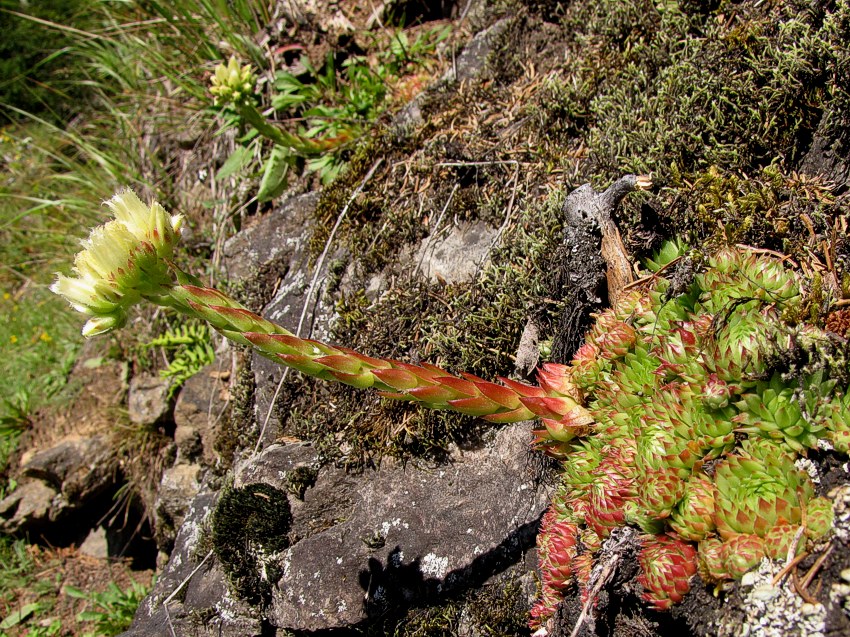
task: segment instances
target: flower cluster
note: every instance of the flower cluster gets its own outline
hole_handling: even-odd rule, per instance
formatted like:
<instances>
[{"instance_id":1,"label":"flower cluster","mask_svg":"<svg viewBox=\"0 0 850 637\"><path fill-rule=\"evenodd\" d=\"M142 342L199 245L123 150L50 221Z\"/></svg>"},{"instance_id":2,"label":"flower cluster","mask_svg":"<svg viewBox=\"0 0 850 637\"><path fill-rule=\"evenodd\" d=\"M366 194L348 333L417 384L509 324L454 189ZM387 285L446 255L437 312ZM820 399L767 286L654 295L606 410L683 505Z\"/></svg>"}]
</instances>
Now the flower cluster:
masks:
<instances>
[{"instance_id":1,"label":"flower cluster","mask_svg":"<svg viewBox=\"0 0 850 637\"><path fill-rule=\"evenodd\" d=\"M590 418L584 437L561 446L552 454L563 462L562 485L544 519L539 540L543 591L531 620L542 635L566 584L564 574L578 573L571 561L581 558L581 566L597 552L613 528L630 523L645 532L639 555L644 599L660 611L681 600L695 572L710 582L740 577L765 557L784 558L793 547L800 551L829 532L832 522L831 502L815 495L809 476L794 465L799 454L825 440L844 452L848 447L848 392L823 376L823 372L789 374L768 365L802 333L817 341L814 326L790 326L782 317L797 315L801 299L798 279L776 259L730 248L715 255L687 291L677 296L668 294L670 283L657 274L648 289L631 291L616 307L601 314L563 377L577 389ZM559 577L551 577L554 561Z\"/></svg>"},{"instance_id":2,"label":"flower cluster","mask_svg":"<svg viewBox=\"0 0 850 637\"><path fill-rule=\"evenodd\" d=\"M217 66L211 79L210 91L215 98L215 105L233 104L238 105L248 102L252 99L256 77L250 65L240 66L236 58L232 56L226 65L222 63Z\"/></svg>"},{"instance_id":3,"label":"flower cluster","mask_svg":"<svg viewBox=\"0 0 850 637\"><path fill-rule=\"evenodd\" d=\"M82 329L85 336L100 334L121 326L125 323L128 308L144 297L158 297L171 289L171 275L167 265L179 236L183 218L179 215L169 215L156 201L147 207L132 191L124 190L106 202L116 218L92 230L88 239L82 241L83 250L76 255L73 269L75 276L58 275L50 290L67 299L76 310L91 317Z\"/></svg>"}]
</instances>

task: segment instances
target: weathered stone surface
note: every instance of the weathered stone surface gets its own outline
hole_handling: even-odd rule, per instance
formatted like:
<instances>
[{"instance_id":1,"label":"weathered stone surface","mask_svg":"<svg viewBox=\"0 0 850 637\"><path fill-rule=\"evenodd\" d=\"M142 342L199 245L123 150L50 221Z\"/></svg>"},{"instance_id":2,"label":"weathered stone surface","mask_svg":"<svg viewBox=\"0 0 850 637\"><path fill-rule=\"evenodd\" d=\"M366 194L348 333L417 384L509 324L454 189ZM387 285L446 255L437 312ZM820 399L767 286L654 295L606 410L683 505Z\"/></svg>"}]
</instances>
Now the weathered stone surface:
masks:
<instances>
[{"instance_id":1,"label":"weathered stone surface","mask_svg":"<svg viewBox=\"0 0 850 637\"><path fill-rule=\"evenodd\" d=\"M173 542L177 530L182 525L189 507L201 488L199 479L201 467L196 464L181 464L166 469L163 473L158 492L155 507L155 525L158 544L167 545Z\"/></svg>"},{"instance_id":2,"label":"weathered stone surface","mask_svg":"<svg viewBox=\"0 0 850 637\"><path fill-rule=\"evenodd\" d=\"M223 422L221 416L226 404L226 394L229 384L222 379L221 364L217 362L206 367L186 381L179 394L174 409L175 434L174 439L179 451L178 461L190 460L201 454L206 465L215 465L216 454L214 449L218 426Z\"/></svg>"},{"instance_id":3,"label":"weathered stone surface","mask_svg":"<svg viewBox=\"0 0 850 637\"><path fill-rule=\"evenodd\" d=\"M493 52L496 45L511 23L510 18L505 18L496 22L488 28L476 34L457 57L453 65L445 75L443 80L449 82L462 82L480 78L487 68L490 56Z\"/></svg>"},{"instance_id":4,"label":"weathered stone surface","mask_svg":"<svg viewBox=\"0 0 850 637\"><path fill-rule=\"evenodd\" d=\"M61 494L65 507L78 508L113 484L113 478L116 467L116 460L105 434L90 436L68 435L52 447L24 457L21 463L21 474L28 477L40 479L55 489Z\"/></svg>"},{"instance_id":5,"label":"weathered stone surface","mask_svg":"<svg viewBox=\"0 0 850 637\"><path fill-rule=\"evenodd\" d=\"M322 470L301 501L290 495L293 517L291 547L279 553L269 554L260 546L254 547L263 567L257 578L264 579L268 573L281 573L263 614L272 626L297 632L350 627L370 618L416 604L433 602L476 588L509 569L530 572L533 567L529 560L538 522L547 502L548 490L537 483L528 456L530 436L527 422L495 430L487 443L471 450L454 450L450 464L415 466L386 461L377 469L356 475L331 467ZM169 617L177 635L261 634L255 610L233 597L217 559L211 555L188 581L184 593L169 602ZM204 491L190 505L170 559L154 589L140 609L128 637L159 633L168 624L161 603L206 557L195 552L203 528L207 527L216 496ZM299 471L316 463L316 452L309 444L274 445L236 469L234 488L260 482L290 493ZM191 617L211 617L203 629L194 625L189 633Z\"/></svg>"},{"instance_id":6,"label":"weathered stone surface","mask_svg":"<svg viewBox=\"0 0 850 637\"><path fill-rule=\"evenodd\" d=\"M809 175L816 176L833 183L838 187L847 187L850 183L850 164L847 160L847 150L842 143L829 137L827 131L830 117L834 116L834 113L826 112L822 118L808 151L801 161L799 172Z\"/></svg>"},{"instance_id":7,"label":"weathered stone surface","mask_svg":"<svg viewBox=\"0 0 850 637\"><path fill-rule=\"evenodd\" d=\"M349 626L392 609L476 587L519 560L534 543L537 521L546 504L546 491L536 485L527 461L530 438L527 424L512 425L496 432L488 445L458 454L450 465L416 467L387 462L377 471L349 477L335 470L321 473L301 504L293 502L294 528L303 532L322 510L326 527L297 541L282 555L283 578L279 581L267 613L272 625L297 631ZM244 467L238 480L263 481L285 490L293 463L293 451L278 445L267 450L255 466ZM335 504L328 504L328 494L333 493Z\"/></svg>"},{"instance_id":8,"label":"weathered stone surface","mask_svg":"<svg viewBox=\"0 0 850 637\"><path fill-rule=\"evenodd\" d=\"M300 251L306 236L307 222L318 200L318 193L310 193L290 198L272 211L232 237L225 243L223 265L227 280L234 282L251 280L264 271L274 269L281 273L286 272L286 268L280 269L276 266L290 261L293 254Z\"/></svg>"},{"instance_id":9,"label":"weathered stone surface","mask_svg":"<svg viewBox=\"0 0 850 637\"><path fill-rule=\"evenodd\" d=\"M497 233L496 229L483 222L477 222L472 224L464 223L453 227L447 232L437 232L423 241L414 257L414 262L423 275L432 280L440 280L450 283L465 281L472 278L486 262Z\"/></svg>"},{"instance_id":10,"label":"weathered stone surface","mask_svg":"<svg viewBox=\"0 0 850 637\"><path fill-rule=\"evenodd\" d=\"M173 630L175 635L215 635L220 634L211 628L207 631L204 627L191 620L188 608L184 607L182 594L178 593L169 601L166 610L164 602L186 582L196 568L200 566L193 577L204 578L208 572L213 558L197 553L202 531L215 505L216 495L208 491L203 491L191 503L177 537L168 562L158 575L154 588L142 603L136 613L132 627L125 633L125 637L146 637L150 635L171 635ZM245 632L246 637L257 633Z\"/></svg>"},{"instance_id":11,"label":"weathered stone surface","mask_svg":"<svg viewBox=\"0 0 850 637\"><path fill-rule=\"evenodd\" d=\"M418 95L396 114L390 128L402 137L424 124L422 112L423 105L435 94L456 83L481 79L488 68L489 60L499 39L511 24L511 19L502 19L476 35L457 57L452 67L436 82L425 91Z\"/></svg>"},{"instance_id":12,"label":"weathered stone surface","mask_svg":"<svg viewBox=\"0 0 850 637\"><path fill-rule=\"evenodd\" d=\"M147 374L139 374L131 379L128 397L128 411L131 422L142 425L150 425L165 421L171 412L171 402L168 396L170 381L157 375Z\"/></svg>"},{"instance_id":13,"label":"weathered stone surface","mask_svg":"<svg viewBox=\"0 0 850 637\"><path fill-rule=\"evenodd\" d=\"M20 484L0 505L0 517L5 518L1 527L8 532L26 531L41 532L48 523L70 520L69 516L96 502L97 498L114 486L117 469L117 460L109 444L107 434L88 436L73 434L64 437L49 448L24 454L20 462Z\"/></svg>"},{"instance_id":14,"label":"weathered stone surface","mask_svg":"<svg viewBox=\"0 0 850 637\"><path fill-rule=\"evenodd\" d=\"M92 529L80 545L78 550L82 554L101 559L106 559L110 556L109 551L109 546L106 529L102 525Z\"/></svg>"},{"instance_id":15,"label":"weathered stone surface","mask_svg":"<svg viewBox=\"0 0 850 637\"><path fill-rule=\"evenodd\" d=\"M21 530L38 528L50 521L54 501L58 495L57 491L40 480L34 479L21 482L15 490L0 502L0 519L2 519L2 531L9 533L15 533Z\"/></svg>"}]
</instances>

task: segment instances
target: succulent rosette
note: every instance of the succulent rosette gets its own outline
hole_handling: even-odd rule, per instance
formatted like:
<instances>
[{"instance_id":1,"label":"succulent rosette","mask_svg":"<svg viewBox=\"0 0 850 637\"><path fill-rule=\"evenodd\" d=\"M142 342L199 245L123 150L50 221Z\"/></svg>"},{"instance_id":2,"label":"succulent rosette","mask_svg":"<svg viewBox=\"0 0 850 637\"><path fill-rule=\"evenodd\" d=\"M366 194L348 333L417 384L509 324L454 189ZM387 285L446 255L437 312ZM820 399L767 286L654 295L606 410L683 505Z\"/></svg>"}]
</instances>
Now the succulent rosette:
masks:
<instances>
[{"instance_id":1,"label":"succulent rosette","mask_svg":"<svg viewBox=\"0 0 850 637\"><path fill-rule=\"evenodd\" d=\"M723 581L731 577L725 566L724 543L721 539L711 536L699 542L698 547L698 569L702 578L707 581Z\"/></svg>"},{"instance_id":2,"label":"succulent rosette","mask_svg":"<svg viewBox=\"0 0 850 637\"><path fill-rule=\"evenodd\" d=\"M716 465L715 480L716 490L715 523L720 537L726 539L741 534L754 534L763 538L772 526L802 523L803 504L813 496L813 489L809 477L795 466L793 456L768 440L756 440L737 453L730 455Z\"/></svg>"},{"instance_id":3,"label":"succulent rosette","mask_svg":"<svg viewBox=\"0 0 850 637\"><path fill-rule=\"evenodd\" d=\"M800 525L787 524L778 524L771 527L763 537L763 544L766 556L775 560L785 560L792 546L797 542L796 547L796 554L802 553L805 549L805 543L804 538L798 535L800 529Z\"/></svg>"},{"instance_id":4,"label":"succulent rosette","mask_svg":"<svg viewBox=\"0 0 850 637\"><path fill-rule=\"evenodd\" d=\"M850 392L845 391L830 401L823 409L823 422L827 429L826 436L836 450L842 453L850 453Z\"/></svg>"},{"instance_id":5,"label":"succulent rosette","mask_svg":"<svg viewBox=\"0 0 850 637\"><path fill-rule=\"evenodd\" d=\"M710 257L708 269L697 277L699 287L704 291L700 300L703 308L712 315L729 311L732 307L742 305L752 308L753 304L764 304L777 306L781 309L795 305L800 302L800 293L795 276L779 260L738 250L725 249Z\"/></svg>"},{"instance_id":6,"label":"succulent rosette","mask_svg":"<svg viewBox=\"0 0 850 637\"><path fill-rule=\"evenodd\" d=\"M671 512L670 527L683 539L693 541L702 541L714 532L715 489L714 485L706 476L694 475L687 482L683 496L677 507Z\"/></svg>"},{"instance_id":7,"label":"succulent rosette","mask_svg":"<svg viewBox=\"0 0 850 637\"><path fill-rule=\"evenodd\" d=\"M786 385L779 374L774 374L769 382L758 381L754 392L744 394L736 405L742 412L733 420L744 425L741 431L762 435L769 438L782 441L795 451L816 447L819 438L825 435L826 425L810 419L803 411L801 400L794 388ZM817 409L815 402L810 400L810 413L814 414ZM810 398L817 399L815 394L809 393Z\"/></svg>"},{"instance_id":8,"label":"succulent rosette","mask_svg":"<svg viewBox=\"0 0 850 637\"><path fill-rule=\"evenodd\" d=\"M821 539L829 533L833 525L834 515L832 503L829 499L822 497L817 497L809 500L805 503L804 514L806 533L808 537L814 540Z\"/></svg>"},{"instance_id":9,"label":"succulent rosette","mask_svg":"<svg viewBox=\"0 0 850 637\"><path fill-rule=\"evenodd\" d=\"M739 578L759 564L766 554L764 542L761 537L753 534L738 534L726 538L722 545L720 553L724 568L730 577Z\"/></svg>"},{"instance_id":10,"label":"succulent rosette","mask_svg":"<svg viewBox=\"0 0 850 637\"><path fill-rule=\"evenodd\" d=\"M690 579L697 571L697 553L693 544L662 534L641 537L641 546L638 556L641 573L637 579L644 589L642 598L658 610L668 610L672 605L681 601L690 589Z\"/></svg>"}]
</instances>

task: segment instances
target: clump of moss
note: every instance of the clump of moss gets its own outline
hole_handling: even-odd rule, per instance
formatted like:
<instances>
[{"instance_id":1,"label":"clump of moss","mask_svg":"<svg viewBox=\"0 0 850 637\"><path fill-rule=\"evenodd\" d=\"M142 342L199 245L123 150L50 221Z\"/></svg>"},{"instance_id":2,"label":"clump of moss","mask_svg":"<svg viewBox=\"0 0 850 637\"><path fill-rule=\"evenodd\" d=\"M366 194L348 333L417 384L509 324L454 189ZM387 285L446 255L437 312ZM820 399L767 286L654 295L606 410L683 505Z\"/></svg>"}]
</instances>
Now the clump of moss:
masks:
<instances>
[{"instance_id":1,"label":"clump of moss","mask_svg":"<svg viewBox=\"0 0 850 637\"><path fill-rule=\"evenodd\" d=\"M258 482L241 488L227 488L223 490L212 517L211 536L214 551L224 568L235 591L252 604L258 604L267 599L280 574L263 562L265 558L287 547L289 542L288 535L292 520L292 516L287 495L276 488Z\"/></svg>"},{"instance_id":2,"label":"clump of moss","mask_svg":"<svg viewBox=\"0 0 850 637\"><path fill-rule=\"evenodd\" d=\"M554 196L542 204L517 213L516 223L507 228L475 283L444 284L412 278L395 286L374 303L357 293L342 296L338 302L334 340L374 356L410 361L427 360L443 367L491 377L513 372L513 358L525 323L531 314L543 322L553 320L561 306L549 298L548 275L560 229L559 202ZM410 405L384 401L342 386L329 386L300 378L284 389L283 402L287 404L286 434L317 440L325 458L362 464L374 453L408 456L440 456L452 441L476 434L478 425L455 413L425 412ZM336 410L314 409L313 404L333 404Z\"/></svg>"},{"instance_id":3,"label":"clump of moss","mask_svg":"<svg viewBox=\"0 0 850 637\"><path fill-rule=\"evenodd\" d=\"M255 384L250 353L241 352L238 357L237 376L229 388L231 401L229 408L224 416L228 425L217 428L214 449L222 461L220 468L222 472L228 470L232 464L237 449L244 449L254 442L255 429L247 424L254 422L254 396Z\"/></svg>"},{"instance_id":4,"label":"clump of moss","mask_svg":"<svg viewBox=\"0 0 850 637\"><path fill-rule=\"evenodd\" d=\"M721 245L743 243L780 251L796 259L808 259L812 244L833 233L835 220L842 212L843 204L832 192L832 186L816 178L809 178L785 171L775 163L751 173L727 171L715 166L689 174L682 174L675 165L671 167L670 181L658 196L657 206L666 208L666 218L663 223L672 232L696 244Z\"/></svg>"}]
</instances>

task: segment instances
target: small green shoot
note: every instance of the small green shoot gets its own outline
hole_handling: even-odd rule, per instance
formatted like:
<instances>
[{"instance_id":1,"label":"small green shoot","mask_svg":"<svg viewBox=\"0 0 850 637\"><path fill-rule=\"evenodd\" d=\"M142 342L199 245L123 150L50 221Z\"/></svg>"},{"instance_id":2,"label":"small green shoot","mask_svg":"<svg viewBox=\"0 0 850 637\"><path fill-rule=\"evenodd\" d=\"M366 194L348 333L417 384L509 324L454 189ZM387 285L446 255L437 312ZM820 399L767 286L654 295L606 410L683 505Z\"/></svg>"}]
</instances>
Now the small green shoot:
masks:
<instances>
[{"instance_id":1,"label":"small green shoot","mask_svg":"<svg viewBox=\"0 0 850 637\"><path fill-rule=\"evenodd\" d=\"M112 581L104 592L96 593L87 593L73 586L65 586L63 590L69 597L88 601L91 608L78 613L76 620L81 623L91 623L95 626L93 631L86 633L92 637L110 637L126 630L132 622L135 612L147 593L148 588L134 580L128 588L122 590Z\"/></svg>"}]
</instances>

